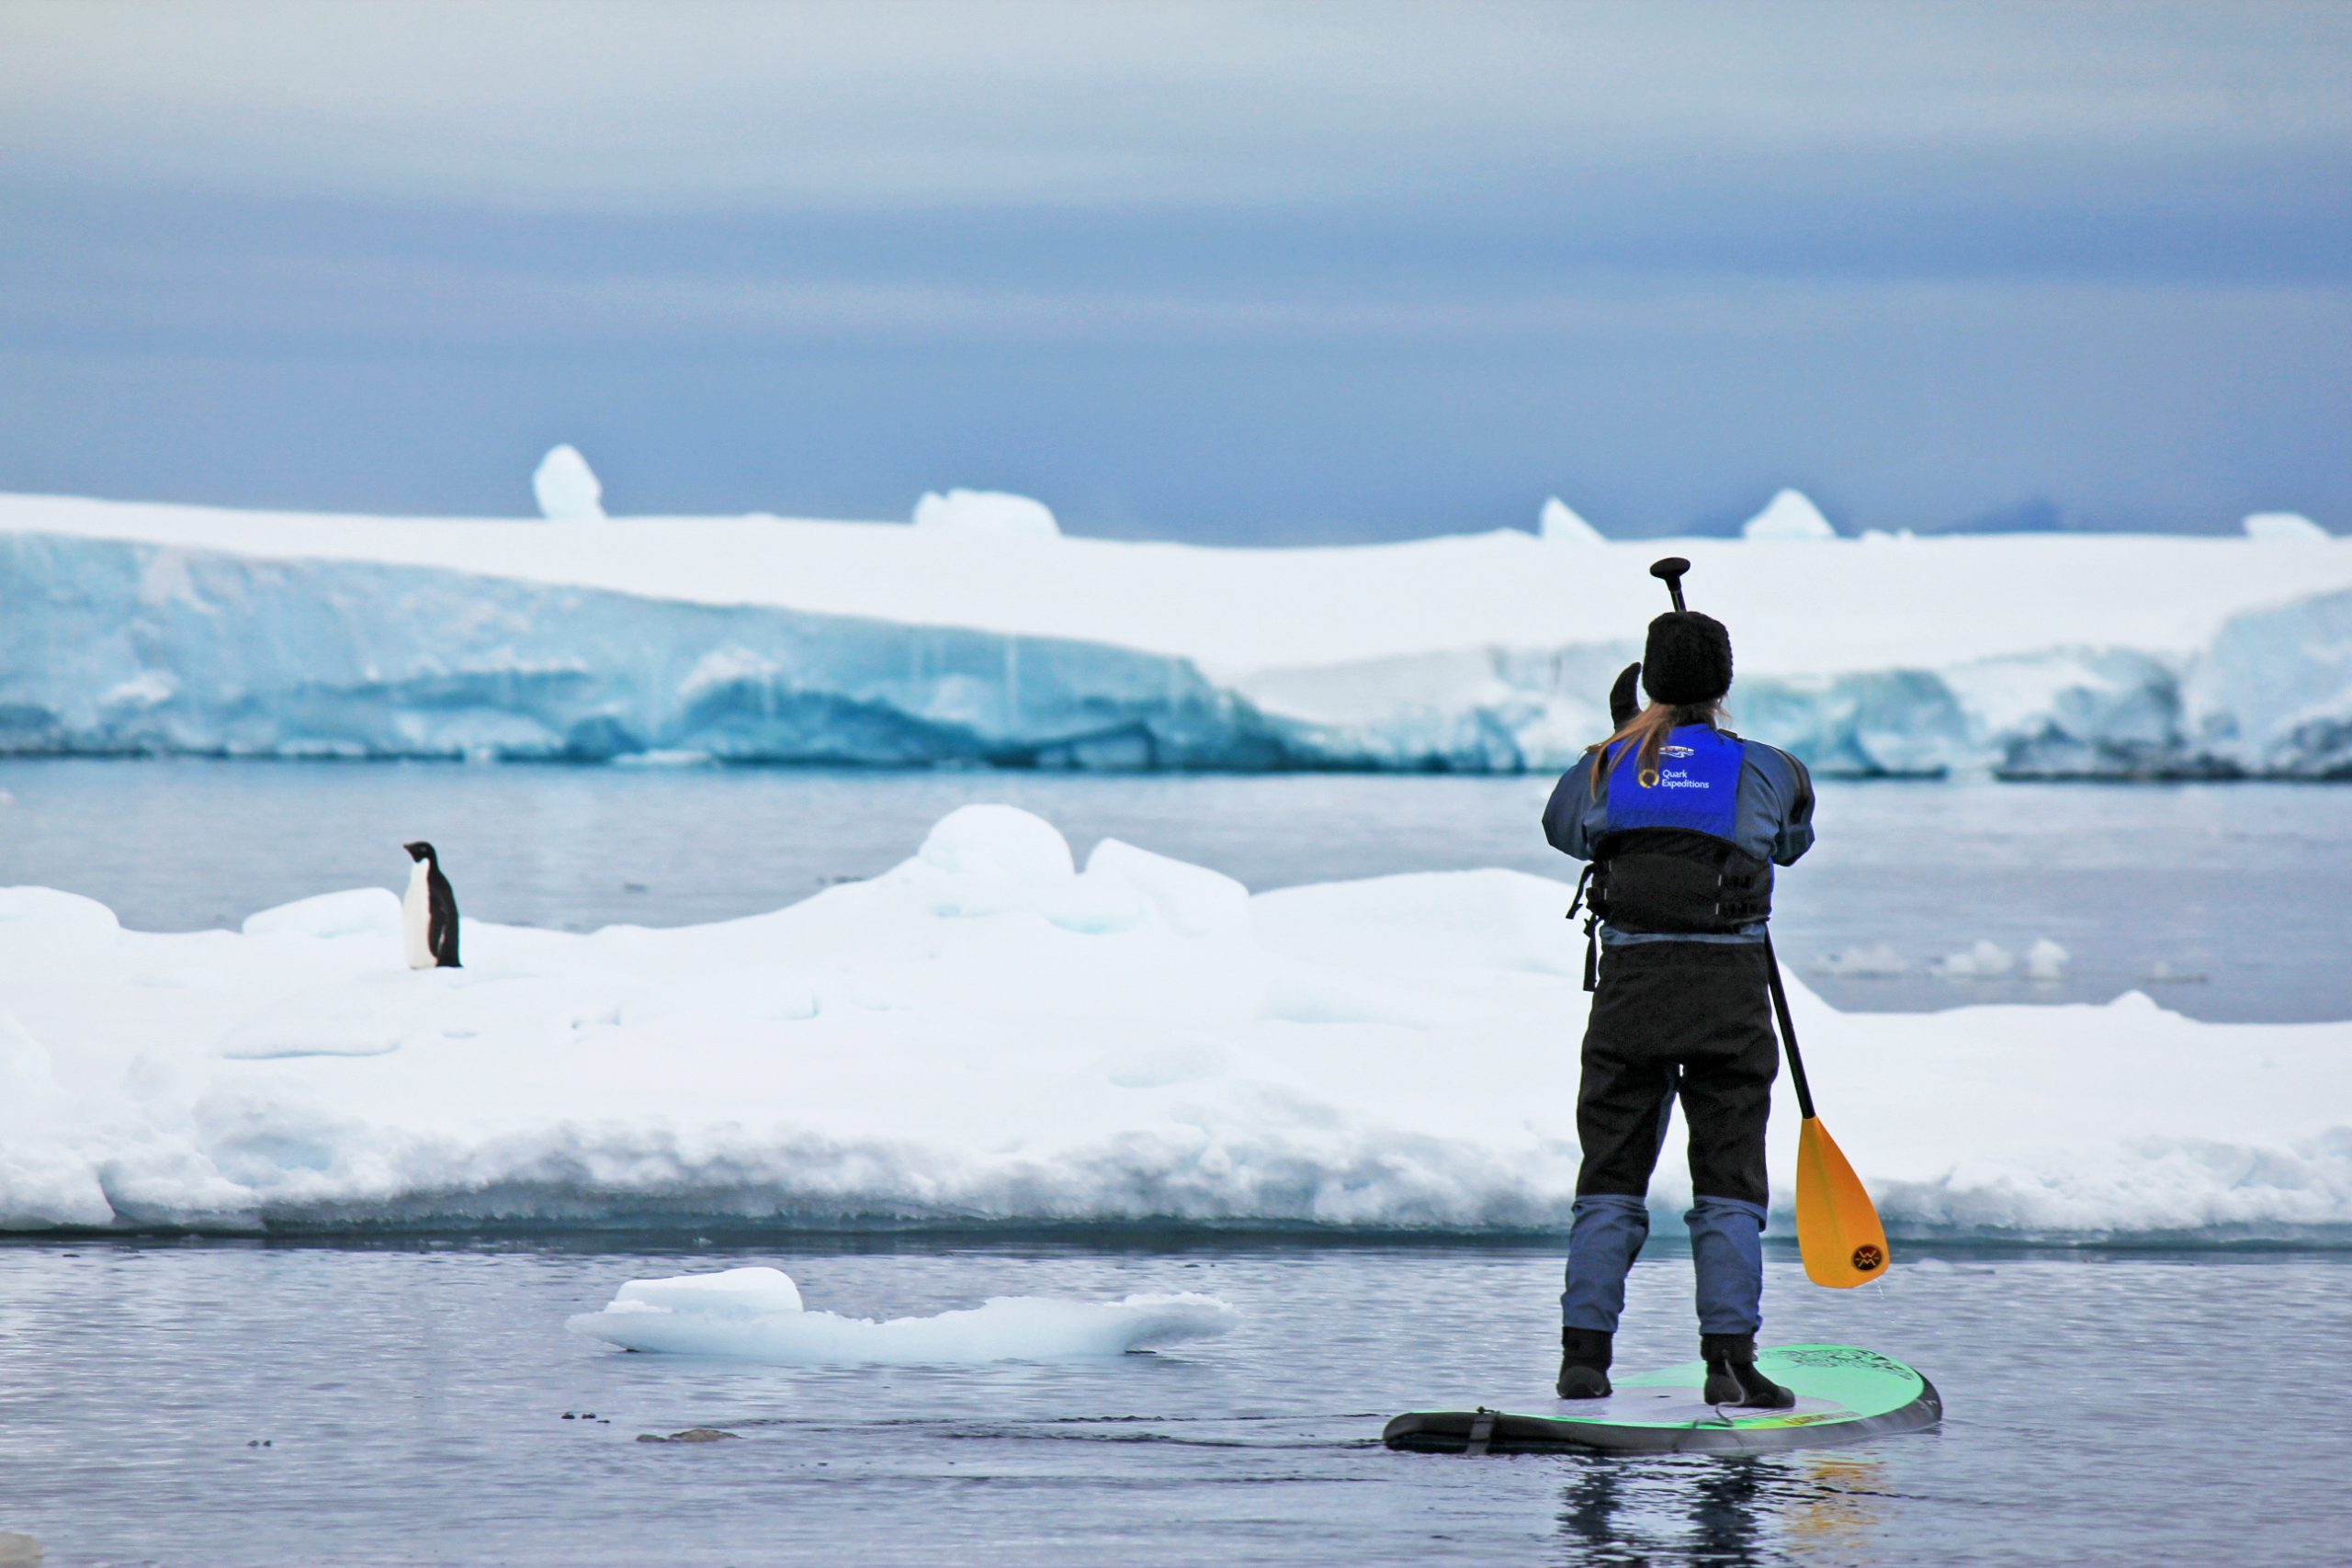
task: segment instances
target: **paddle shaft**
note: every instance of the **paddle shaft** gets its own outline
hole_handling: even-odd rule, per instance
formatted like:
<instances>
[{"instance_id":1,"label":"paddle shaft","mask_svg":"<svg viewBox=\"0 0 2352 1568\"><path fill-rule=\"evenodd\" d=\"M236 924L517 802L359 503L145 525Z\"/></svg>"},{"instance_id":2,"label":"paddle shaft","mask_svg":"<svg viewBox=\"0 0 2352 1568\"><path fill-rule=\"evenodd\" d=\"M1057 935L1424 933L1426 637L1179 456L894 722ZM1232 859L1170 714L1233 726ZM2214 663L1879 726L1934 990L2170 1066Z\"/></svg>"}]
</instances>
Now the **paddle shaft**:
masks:
<instances>
[{"instance_id":1,"label":"paddle shaft","mask_svg":"<svg viewBox=\"0 0 2352 1568\"><path fill-rule=\"evenodd\" d=\"M1768 983L1781 1039L1783 1043L1802 1117L1812 1121L1815 1115L1779 965L1768 931L1763 942L1768 964Z\"/></svg>"}]
</instances>

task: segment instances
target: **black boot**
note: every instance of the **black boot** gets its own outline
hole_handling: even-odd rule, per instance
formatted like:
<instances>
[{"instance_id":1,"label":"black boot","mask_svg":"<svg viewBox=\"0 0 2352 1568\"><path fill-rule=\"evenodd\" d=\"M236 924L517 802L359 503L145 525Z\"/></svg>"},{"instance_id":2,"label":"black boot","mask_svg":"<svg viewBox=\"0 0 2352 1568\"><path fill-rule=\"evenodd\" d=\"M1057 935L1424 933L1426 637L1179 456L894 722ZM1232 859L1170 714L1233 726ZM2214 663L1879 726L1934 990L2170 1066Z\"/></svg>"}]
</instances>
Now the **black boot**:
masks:
<instances>
[{"instance_id":1,"label":"black boot","mask_svg":"<svg viewBox=\"0 0 2352 1568\"><path fill-rule=\"evenodd\" d=\"M1562 1362L1556 1383L1557 1395L1564 1399L1599 1398L1609 1395L1612 1389L1606 1374L1612 1359L1612 1334L1565 1326L1562 1331Z\"/></svg>"},{"instance_id":2,"label":"black boot","mask_svg":"<svg viewBox=\"0 0 2352 1568\"><path fill-rule=\"evenodd\" d=\"M1755 1366L1755 1336L1702 1334L1702 1348L1707 1370L1702 1397L1710 1404L1771 1409L1788 1409L1796 1402L1792 1392L1763 1376Z\"/></svg>"}]
</instances>

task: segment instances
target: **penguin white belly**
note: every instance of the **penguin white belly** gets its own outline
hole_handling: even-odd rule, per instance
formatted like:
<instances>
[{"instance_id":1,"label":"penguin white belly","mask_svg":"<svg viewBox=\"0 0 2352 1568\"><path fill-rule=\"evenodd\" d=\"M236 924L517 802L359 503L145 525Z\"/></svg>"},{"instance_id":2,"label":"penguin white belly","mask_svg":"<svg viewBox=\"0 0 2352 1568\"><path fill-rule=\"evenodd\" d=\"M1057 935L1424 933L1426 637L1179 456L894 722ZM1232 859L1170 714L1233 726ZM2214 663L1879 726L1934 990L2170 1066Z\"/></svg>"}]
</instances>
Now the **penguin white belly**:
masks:
<instances>
[{"instance_id":1,"label":"penguin white belly","mask_svg":"<svg viewBox=\"0 0 2352 1568\"><path fill-rule=\"evenodd\" d=\"M435 960L430 949L430 903L426 864L422 861L413 863L412 876L402 902L402 926L406 962L411 968L420 969L435 967Z\"/></svg>"}]
</instances>

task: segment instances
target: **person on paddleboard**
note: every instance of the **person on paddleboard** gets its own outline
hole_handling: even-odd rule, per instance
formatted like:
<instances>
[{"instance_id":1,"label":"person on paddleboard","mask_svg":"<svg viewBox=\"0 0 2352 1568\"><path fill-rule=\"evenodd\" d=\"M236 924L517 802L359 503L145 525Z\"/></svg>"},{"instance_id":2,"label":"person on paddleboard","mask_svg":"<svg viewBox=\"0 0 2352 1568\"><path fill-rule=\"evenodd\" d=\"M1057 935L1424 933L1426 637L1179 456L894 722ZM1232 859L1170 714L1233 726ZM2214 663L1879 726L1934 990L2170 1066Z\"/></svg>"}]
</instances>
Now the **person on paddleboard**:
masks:
<instances>
[{"instance_id":1,"label":"person on paddleboard","mask_svg":"<svg viewBox=\"0 0 2352 1568\"><path fill-rule=\"evenodd\" d=\"M1577 1123L1582 1154L1566 1264L1558 1394L1565 1399L1605 1397L1627 1273L1647 1235L1646 1191L1679 1094L1688 1125L1693 1204L1684 1217L1690 1232L1709 1402L1781 1409L1794 1403L1790 1392L1756 1371L1767 1193L1765 1131L1780 1055L1769 1008L1767 930L1774 866L1792 864L1813 844L1814 790L1804 766L1785 751L1734 735L1722 722L1734 664L1727 629L1712 617L1682 609L1679 580L1688 562L1668 558L1652 569L1672 587L1677 608L1649 624L1643 660L1622 673L1611 696L1614 731L1562 776L1544 810L1544 829L1552 846L1589 864L1578 894L1589 909L1585 987L1593 993L1583 1044ZM1636 709L1634 681L1650 700Z\"/></svg>"}]
</instances>

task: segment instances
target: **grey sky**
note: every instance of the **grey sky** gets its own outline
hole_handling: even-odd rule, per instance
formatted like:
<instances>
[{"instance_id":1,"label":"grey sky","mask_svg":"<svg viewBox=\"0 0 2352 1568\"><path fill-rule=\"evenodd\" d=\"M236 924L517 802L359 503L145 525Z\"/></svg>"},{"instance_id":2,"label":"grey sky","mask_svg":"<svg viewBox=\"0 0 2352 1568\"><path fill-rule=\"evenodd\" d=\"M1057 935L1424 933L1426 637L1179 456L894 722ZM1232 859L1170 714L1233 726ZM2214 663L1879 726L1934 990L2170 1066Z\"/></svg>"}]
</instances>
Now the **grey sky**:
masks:
<instances>
[{"instance_id":1,"label":"grey sky","mask_svg":"<svg viewBox=\"0 0 2352 1568\"><path fill-rule=\"evenodd\" d=\"M0 486L334 508L513 512L538 446L578 441L622 507L903 513L916 489L960 482L1032 489L1082 530L1228 538L1363 537L1525 522L1554 490L1620 534L1722 524L1784 481L1806 484L1848 525L1939 526L1986 514L2079 525L2225 526L2252 506L2296 506L2352 530L2352 479L2339 454L2352 392L2352 10L2342 6L536 5L0 4Z\"/></svg>"}]
</instances>

